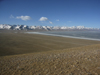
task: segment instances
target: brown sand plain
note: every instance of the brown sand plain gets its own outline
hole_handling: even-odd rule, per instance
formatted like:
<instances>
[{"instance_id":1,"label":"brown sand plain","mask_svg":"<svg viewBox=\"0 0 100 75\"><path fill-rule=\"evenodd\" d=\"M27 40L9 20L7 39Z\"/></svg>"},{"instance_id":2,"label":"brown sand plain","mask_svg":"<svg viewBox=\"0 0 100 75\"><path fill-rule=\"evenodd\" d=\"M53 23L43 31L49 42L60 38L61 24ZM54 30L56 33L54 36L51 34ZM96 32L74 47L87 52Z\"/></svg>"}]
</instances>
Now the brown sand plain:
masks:
<instances>
[{"instance_id":1,"label":"brown sand plain","mask_svg":"<svg viewBox=\"0 0 100 75\"><path fill-rule=\"evenodd\" d=\"M32 34L14 33L0 33L0 75L100 75L100 41L96 41L79 39L66 38L53 36L40 35Z\"/></svg>"}]
</instances>

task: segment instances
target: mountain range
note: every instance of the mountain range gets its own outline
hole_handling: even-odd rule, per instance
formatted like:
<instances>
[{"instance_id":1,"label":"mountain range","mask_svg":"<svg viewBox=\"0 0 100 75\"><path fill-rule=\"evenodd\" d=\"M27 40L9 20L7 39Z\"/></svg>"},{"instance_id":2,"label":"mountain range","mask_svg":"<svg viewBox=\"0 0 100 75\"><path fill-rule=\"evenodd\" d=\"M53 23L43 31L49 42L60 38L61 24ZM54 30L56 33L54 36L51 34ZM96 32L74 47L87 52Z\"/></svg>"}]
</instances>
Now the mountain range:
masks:
<instances>
[{"instance_id":1,"label":"mountain range","mask_svg":"<svg viewBox=\"0 0 100 75\"><path fill-rule=\"evenodd\" d=\"M64 26L35 26L21 25L14 25L4 24L0 24L0 29L14 30L48 30L46 31L53 30L100 30L100 28L94 28L82 26L74 26L70 27Z\"/></svg>"}]
</instances>

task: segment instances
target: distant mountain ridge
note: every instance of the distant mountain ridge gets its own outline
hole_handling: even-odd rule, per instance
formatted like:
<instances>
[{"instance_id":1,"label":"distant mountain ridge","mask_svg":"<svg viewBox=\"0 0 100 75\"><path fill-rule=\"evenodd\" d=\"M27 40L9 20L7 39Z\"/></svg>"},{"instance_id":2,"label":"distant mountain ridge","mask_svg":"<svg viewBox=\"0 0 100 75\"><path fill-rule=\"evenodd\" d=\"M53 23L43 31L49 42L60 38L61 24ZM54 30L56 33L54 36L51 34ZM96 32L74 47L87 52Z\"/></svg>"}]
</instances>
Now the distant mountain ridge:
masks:
<instances>
[{"instance_id":1,"label":"distant mountain ridge","mask_svg":"<svg viewBox=\"0 0 100 75\"><path fill-rule=\"evenodd\" d=\"M100 28L91 28L83 26L71 26L73 27L61 26L62 27L58 26L34 26L20 25L14 25L4 24L0 24L0 29L14 30L48 30L46 31L53 30L100 30Z\"/></svg>"}]
</instances>

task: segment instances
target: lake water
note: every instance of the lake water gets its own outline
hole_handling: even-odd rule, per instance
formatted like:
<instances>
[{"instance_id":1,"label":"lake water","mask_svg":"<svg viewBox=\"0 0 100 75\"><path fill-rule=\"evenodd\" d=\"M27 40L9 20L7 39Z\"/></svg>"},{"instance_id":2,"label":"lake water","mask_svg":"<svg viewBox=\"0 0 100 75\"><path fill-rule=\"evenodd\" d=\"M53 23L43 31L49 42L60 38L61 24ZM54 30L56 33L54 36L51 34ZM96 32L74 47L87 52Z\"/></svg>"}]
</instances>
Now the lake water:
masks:
<instances>
[{"instance_id":1,"label":"lake water","mask_svg":"<svg viewBox=\"0 0 100 75\"><path fill-rule=\"evenodd\" d=\"M35 34L40 34L45 35L58 36L64 37L77 38L82 39L95 40L99 40L100 42L100 31L46 31L42 32L28 32L26 33Z\"/></svg>"}]
</instances>

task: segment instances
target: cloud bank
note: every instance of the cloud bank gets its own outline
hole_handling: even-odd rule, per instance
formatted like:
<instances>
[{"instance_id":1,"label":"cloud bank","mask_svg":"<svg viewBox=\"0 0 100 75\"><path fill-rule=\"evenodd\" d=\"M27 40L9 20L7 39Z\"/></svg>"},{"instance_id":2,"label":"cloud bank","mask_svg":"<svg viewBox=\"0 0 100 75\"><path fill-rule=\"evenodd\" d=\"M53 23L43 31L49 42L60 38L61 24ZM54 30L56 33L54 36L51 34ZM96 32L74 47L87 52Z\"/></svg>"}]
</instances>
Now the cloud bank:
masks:
<instances>
[{"instance_id":1,"label":"cloud bank","mask_svg":"<svg viewBox=\"0 0 100 75\"><path fill-rule=\"evenodd\" d=\"M13 15L10 15L10 18L19 19L26 21L31 19L31 17L29 16L18 16L14 17ZM43 22L44 21L49 21L50 24L54 24L46 17L42 17L38 20L41 21ZM57 21L58 21L58 20L57 19Z\"/></svg>"},{"instance_id":2,"label":"cloud bank","mask_svg":"<svg viewBox=\"0 0 100 75\"><path fill-rule=\"evenodd\" d=\"M31 19L31 17L29 16L17 16L16 19L20 19L26 21Z\"/></svg>"}]
</instances>

